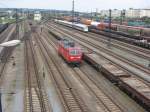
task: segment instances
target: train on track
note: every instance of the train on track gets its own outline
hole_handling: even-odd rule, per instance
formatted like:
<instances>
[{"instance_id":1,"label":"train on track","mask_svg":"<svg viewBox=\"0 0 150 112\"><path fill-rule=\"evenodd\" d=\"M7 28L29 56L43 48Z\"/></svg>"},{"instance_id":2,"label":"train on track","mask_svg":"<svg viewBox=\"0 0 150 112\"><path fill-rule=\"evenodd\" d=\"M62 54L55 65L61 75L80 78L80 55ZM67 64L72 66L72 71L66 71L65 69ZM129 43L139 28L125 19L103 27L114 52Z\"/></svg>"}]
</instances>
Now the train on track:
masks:
<instances>
[{"instance_id":1,"label":"train on track","mask_svg":"<svg viewBox=\"0 0 150 112\"><path fill-rule=\"evenodd\" d=\"M121 25L117 24L111 24L111 29L112 31L116 31L116 33L121 34L124 36L131 36L136 38L140 40L142 39L146 39L149 43L150 41L150 28L139 27L138 25L138 27L134 26ZM108 31L109 31L109 23L103 22L98 22L90 20L85 18L81 18L79 19L75 18L74 22L75 21L79 23L84 24L90 27L91 28L95 28L99 30ZM73 21L72 17L65 17L64 20L69 21Z\"/></svg>"},{"instance_id":2,"label":"train on track","mask_svg":"<svg viewBox=\"0 0 150 112\"><path fill-rule=\"evenodd\" d=\"M147 110L150 110L150 89L148 83L145 82L139 78L135 76L134 75L136 74L131 74L124 69L122 69L118 66L112 63L105 60L101 60L98 55L94 54L84 54L83 59L90 63L90 64L102 73L106 77L115 84L118 85L119 88L124 91L139 103L143 105Z\"/></svg>"},{"instance_id":3,"label":"train on track","mask_svg":"<svg viewBox=\"0 0 150 112\"><path fill-rule=\"evenodd\" d=\"M82 56L83 54L81 49L76 43L71 40L65 39L63 39L59 41L58 44L58 54L64 58L66 62L70 64L74 64L79 65L82 61Z\"/></svg>"},{"instance_id":4,"label":"train on track","mask_svg":"<svg viewBox=\"0 0 150 112\"><path fill-rule=\"evenodd\" d=\"M125 36L130 36L135 37L135 38L140 40L143 39L148 40L146 41L150 42L150 28L139 27L131 26L123 25L115 24L111 24L111 27L110 27L112 31L116 31L116 33L121 34ZM84 19L84 21L82 18L80 22L83 24L90 26L92 28L94 28L100 30L109 31L109 23L99 22L92 21Z\"/></svg>"},{"instance_id":5,"label":"train on track","mask_svg":"<svg viewBox=\"0 0 150 112\"><path fill-rule=\"evenodd\" d=\"M62 25L76 29L84 32L88 32L88 26L83 24L75 23L70 22L66 21L58 20L55 19L54 21L57 23L61 24Z\"/></svg>"},{"instance_id":6,"label":"train on track","mask_svg":"<svg viewBox=\"0 0 150 112\"><path fill-rule=\"evenodd\" d=\"M5 24L0 24L0 33L2 33L7 27L8 29L9 24L7 23Z\"/></svg>"},{"instance_id":7,"label":"train on track","mask_svg":"<svg viewBox=\"0 0 150 112\"><path fill-rule=\"evenodd\" d=\"M102 34L98 32L101 31L105 31L105 32L110 33L117 34L118 36L112 36L111 34L111 38L114 38L115 37L115 39L127 42L127 43L131 43L136 45L141 46L145 48L150 48L150 28L135 27L131 26L121 25L115 24L111 24L111 32L110 32L109 25L108 23L92 21L92 20L85 19L81 19L80 22L81 24L69 22L68 21L56 20L54 21L62 25L67 26L72 28L77 29L81 31L86 32L90 31L92 32ZM118 35L122 35L123 36L120 36ZM108 36L107 34L106 36Z\"/></svg>"}]
</instances>

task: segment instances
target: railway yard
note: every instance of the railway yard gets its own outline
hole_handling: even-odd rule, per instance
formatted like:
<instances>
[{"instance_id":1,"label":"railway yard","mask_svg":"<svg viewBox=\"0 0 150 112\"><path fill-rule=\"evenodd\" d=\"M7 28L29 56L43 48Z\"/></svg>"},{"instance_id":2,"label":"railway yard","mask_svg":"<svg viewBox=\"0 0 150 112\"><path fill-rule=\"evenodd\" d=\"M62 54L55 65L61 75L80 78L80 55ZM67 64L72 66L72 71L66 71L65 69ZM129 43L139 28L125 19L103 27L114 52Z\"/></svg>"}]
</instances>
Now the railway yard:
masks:
<instances>
[{"instance_id":1,"label":"railway yard","mask_svg":"<svg viewBox=\"0 0 150 112\"><path fill-rule=\"evenodd\" d=\"M119 39L110 38L108 32L104 32L100 34L88 31L82 31L76 27L81 26L78 25L70 27L58 23L58 21L50 20L44 21L40 24L32 20L25 20L19 23L19 38L21 41L20 45L12 47L0 47L0 54L1 58L0 67L0 77L2 111L7 112L149 112L150 110L150 52L149 48L145 48L126 42L118 40ZM67 39L77 44L81 49L83 53L82 58L82 62L79 64L68 63L58 52L58 43L62 40L67 40ZM0 43L10 40L16 39L16 25L11 23L5 30L0 33Z\"/></svg>"}]
</instances>

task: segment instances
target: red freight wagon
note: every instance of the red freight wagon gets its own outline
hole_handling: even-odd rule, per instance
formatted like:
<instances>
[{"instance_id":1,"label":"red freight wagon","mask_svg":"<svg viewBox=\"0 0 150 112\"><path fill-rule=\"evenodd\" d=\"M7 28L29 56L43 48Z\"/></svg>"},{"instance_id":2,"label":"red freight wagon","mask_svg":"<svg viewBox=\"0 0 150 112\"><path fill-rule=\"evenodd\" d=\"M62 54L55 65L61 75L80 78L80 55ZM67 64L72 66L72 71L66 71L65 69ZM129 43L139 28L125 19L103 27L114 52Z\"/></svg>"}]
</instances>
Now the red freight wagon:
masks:
<instances>
[{"instance_id":1,"label":"red freight wagon","mask_svg":"<svg viewBox=\"0 0 150 112\"><path fill-rule=\"evenodd\" d=\"M64 40L59 41L58 46L58 51L59 55L61 55L67 62L68 63L76 64L80 64L82 60L82 55L83 55L80 47L78 46L72 41L66 39L62 39Z\"/></svg>"}]
</instances>

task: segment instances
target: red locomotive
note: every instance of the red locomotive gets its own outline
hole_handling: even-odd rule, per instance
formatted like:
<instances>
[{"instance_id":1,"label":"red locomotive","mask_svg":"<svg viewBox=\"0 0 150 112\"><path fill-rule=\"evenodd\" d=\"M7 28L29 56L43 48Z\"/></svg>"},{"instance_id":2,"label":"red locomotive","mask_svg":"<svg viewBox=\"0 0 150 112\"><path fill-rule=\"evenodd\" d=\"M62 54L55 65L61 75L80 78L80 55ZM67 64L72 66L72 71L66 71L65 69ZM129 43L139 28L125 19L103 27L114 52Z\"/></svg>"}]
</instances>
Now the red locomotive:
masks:
<instances>
[{"instance_id":1,"label":"red locomotive","mask_svg":"<svg viewBox=\"0 0 150 112\"><path fill-rule=\"evenodd\" d=\"M80 64L82 60L82 56L83 54L80 47L76 45L73 41L65 39L64 39L60 41L59 40L58 47L58 51L59 55L60 55L68 62L66 63L76 64Z\"/></svg>"}]
</instances>

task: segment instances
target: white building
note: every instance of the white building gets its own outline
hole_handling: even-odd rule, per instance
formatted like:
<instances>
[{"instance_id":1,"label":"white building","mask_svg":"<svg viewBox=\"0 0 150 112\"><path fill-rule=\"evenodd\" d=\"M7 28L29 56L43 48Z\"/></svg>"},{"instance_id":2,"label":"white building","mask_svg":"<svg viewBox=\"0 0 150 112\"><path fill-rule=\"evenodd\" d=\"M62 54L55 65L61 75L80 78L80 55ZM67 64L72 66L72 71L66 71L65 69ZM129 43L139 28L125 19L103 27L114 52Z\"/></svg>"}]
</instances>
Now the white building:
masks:
<instances>
[{"instance_id":1,"label":"white building","mask_svg":"<svg viewBox=\"0 0 150 112\"><path fill-rule=\"evenodd\" d=\"M140 17L144 17L145 16L150 17L150 9L142 9L140 13Z\"/></svg>"},{"instance_id":2,"label":"white building","mask_svg":"<svg viewBox=\"0 0 150 112\"><path fill-rule=\"evenodd\" d=\"M109 10L102 10L100 11L101 15L102 16L109 16Z\"/></svg>"},{"instance_id":3,"label":"white building","mask_svg":"<svg viewBox=\"0 0 150 112\"><path fill-rule=\"evenodd\" d=\"M34 20L39 21L40 21L42 17L40 13L35 13L34 16Z\"/></svg>"},{"instance_id":4,"label":"white building","mask_svg":"<svg viewBox=\"0 0 150 112\"><path fill-rule=\"evenodd\" d=\"M139 9L128 9L130 10L126 10L125 16L131 18L139 18L141 13L141 10Z\"/></svg>"},{"instance_id":5,"label":"white building","mask_svg":"<svg viewBox=\"0 0 150 112\"><path fill-rule=\"evenodd\" d=\"M121 10L114 9L114 11L113 9L111 14L113 18L114 17L115 18L116 17L120 17L121 13ZM100 12L101 16L107 16L108 18L109 14L109 10L101 10Z\"/></svg>"},{"instance_id":6,"label":"white building","mask_svg":"<svg viewBox=\"0 0 150 112\"><path fill-rule=\"evenodd\" d=\"M112 9L112 17L116 17L114 18L119 17L121 16L121 10L114 9L113 11Z\"/></svg>"},{"instance_id":7,"label":"white building","mask_svg":"<svg viewBox=\"0 0 150 112\"><path fill-rule=\"evenodd\" d=\"M130 9L126 11L126 17L136 18L140 18L145 16L150 17L150 9Z\"/></svg>"},{"instance_id":8,"label":"white building","mask_svg":"<svg viewBox=\"0 0 150 112\"><path fill-rule=\"evenodd\" d=\"M150 17L150 9L134 9L130 8L132 9L125 10L125 17L134 18L140 18L145 16ZM116 9L112 10L112 17L116 18L114 17L120 17L121 15L121 11L122 11L124 10L119 10ZM100 12L101 16L105 16L103 17L107 16L108 18L109 14L109 10L101 10Z\"/></svg>"}]
</instances>

